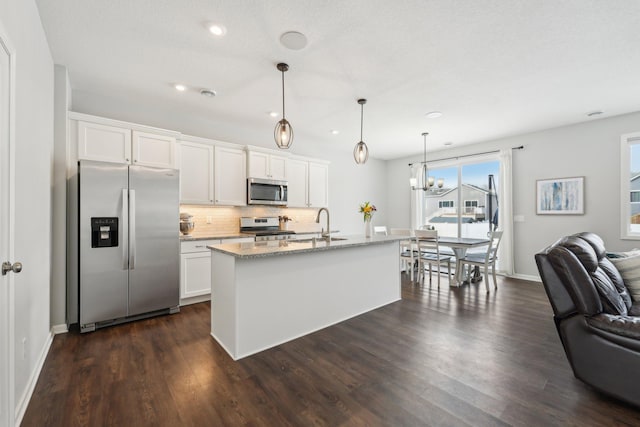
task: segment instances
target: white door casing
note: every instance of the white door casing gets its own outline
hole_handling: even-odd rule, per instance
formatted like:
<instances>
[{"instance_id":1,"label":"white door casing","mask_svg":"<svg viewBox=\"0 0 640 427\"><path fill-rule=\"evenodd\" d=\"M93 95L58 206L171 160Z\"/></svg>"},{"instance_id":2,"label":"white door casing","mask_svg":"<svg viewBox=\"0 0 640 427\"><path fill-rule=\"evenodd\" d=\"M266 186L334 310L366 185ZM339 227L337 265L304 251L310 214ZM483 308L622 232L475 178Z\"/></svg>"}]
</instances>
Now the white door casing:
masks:
<instances>
[{"instance_id":1,"label":"white door casing","mask_svg":"<svg viewBox=\"0 0 640 427\"><path fill-rule=\"evenodd\" d=\"M14 188L14 134L15 112L15 52L7 38L1 21L0 24L0 262L13 262ZM14 302L13 279L14 273L10 272L5 275L0 275L0 427L15 425L14 414L14 363L13 359L14 325Z\"/></svg>"}]
</instances>

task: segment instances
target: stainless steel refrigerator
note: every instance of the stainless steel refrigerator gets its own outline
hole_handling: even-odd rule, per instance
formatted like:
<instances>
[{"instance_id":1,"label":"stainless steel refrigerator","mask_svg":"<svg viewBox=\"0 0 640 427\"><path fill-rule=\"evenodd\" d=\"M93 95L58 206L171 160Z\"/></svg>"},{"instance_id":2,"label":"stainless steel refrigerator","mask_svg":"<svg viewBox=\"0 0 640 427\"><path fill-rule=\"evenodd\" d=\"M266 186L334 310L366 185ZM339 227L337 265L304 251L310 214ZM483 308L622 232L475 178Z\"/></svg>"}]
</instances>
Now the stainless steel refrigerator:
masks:
<instances>
[{"instance_id":1,"label":"stainless steel refrigerator","mask_svg":"<svg viewBox=\"0 0 640 427\"><path fill-rule=\"evenodd\" d=\"M78 171L79 198L78 203L79 270L78 275L79 324L81 332L88 332L100 327L167 312L177 312L179 308L179 176L178 170L88 161L80 161Z\"/></svg>"}]
</instances>

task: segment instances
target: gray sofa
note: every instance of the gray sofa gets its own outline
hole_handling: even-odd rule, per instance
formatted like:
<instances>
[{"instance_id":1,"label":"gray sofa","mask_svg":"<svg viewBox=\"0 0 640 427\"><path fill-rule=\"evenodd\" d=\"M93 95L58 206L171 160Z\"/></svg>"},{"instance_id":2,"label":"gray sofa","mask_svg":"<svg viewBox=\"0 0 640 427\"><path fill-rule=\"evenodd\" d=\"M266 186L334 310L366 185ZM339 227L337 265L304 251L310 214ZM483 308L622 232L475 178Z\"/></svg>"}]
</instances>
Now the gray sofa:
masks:
<instances>
[{"instance_id":1,"label":"gray sofa","mask_svg":"<svg viewBox=\"0 0 640 427\"><path fill-rule=\"evenodd\" d=\"M581 233L565 237L534 256L548 297L553 308L555 324L567 357L575 376L596 389L636 406L640 406L640 301L633 302L617 269L607 257L603 240L594 233Z\"/></svg>"}]
</instances>

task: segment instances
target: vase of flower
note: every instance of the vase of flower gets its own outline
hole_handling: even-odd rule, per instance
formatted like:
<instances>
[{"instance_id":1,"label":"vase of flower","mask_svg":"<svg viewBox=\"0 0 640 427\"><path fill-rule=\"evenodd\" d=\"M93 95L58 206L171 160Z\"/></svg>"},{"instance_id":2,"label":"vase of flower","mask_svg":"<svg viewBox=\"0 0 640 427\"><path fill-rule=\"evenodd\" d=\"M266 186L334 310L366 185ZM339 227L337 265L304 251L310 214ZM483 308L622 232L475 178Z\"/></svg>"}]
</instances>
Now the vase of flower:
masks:
<instances>
[{"instance_id":1,"label":"vase of flower","mask_svg":"<svg viewBox=\"0 0 640 427\"><path fill-rule=\"evenodd\" d=\"M365 228L365 236L366 238L370 238L372 234L372 225L371 218L367 218L364 222Z\"/></svg>"},{"instance_id":2,"label":"vase of flower","mask_svg":"<svg viewBox=\"0 0 640 427\"><path fill-rule=\"evenodd\" d=\"M364 202L366 203L360 205L359 212L363 214L364 223L365 225L365 237L370 238L372 234L372 224L371 220L374 212L377 211L376 207L369 202Z\"/></svg>"}]
</instances>

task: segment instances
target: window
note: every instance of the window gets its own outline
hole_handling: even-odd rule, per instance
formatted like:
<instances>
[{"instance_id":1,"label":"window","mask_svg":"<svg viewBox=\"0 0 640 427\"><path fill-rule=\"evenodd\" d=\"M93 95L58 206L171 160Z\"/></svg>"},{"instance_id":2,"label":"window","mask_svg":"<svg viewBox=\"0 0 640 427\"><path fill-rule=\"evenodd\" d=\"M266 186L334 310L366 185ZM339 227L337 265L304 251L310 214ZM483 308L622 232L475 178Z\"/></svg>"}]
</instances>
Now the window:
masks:
<instances>
[{"instance_id":1,"label":"window","mask_svg":"<svg viewBox=\"0 0 640 427\"><path fill-rule=\"evenodd\" d=\"M621 239L640 239L640 133L633 133L631 134L622 135L621 140Z\"/></svg>"},{"instance_id":2,"label":"window","mask_svg":"<svg viewBox=\"0 0 640 427\"><path fill-rule=\"evenodd\" d=\"M442 187L433 187L428 191L417 193L423 200L419 203L418 222L416 226L429 225L435 227L441 236L449 236L475 238L486 238L487 234L491 227L491 221L495 218L497 223L498 211L497 187L500 170L500 162L496 155L467 157L463 160L453 159L449 162L440 163L441 167L434 166L429 168L429 176L443 183ZM492 187L490 192L489 175L493 176Z\"/></svg>"}]
</instances>

